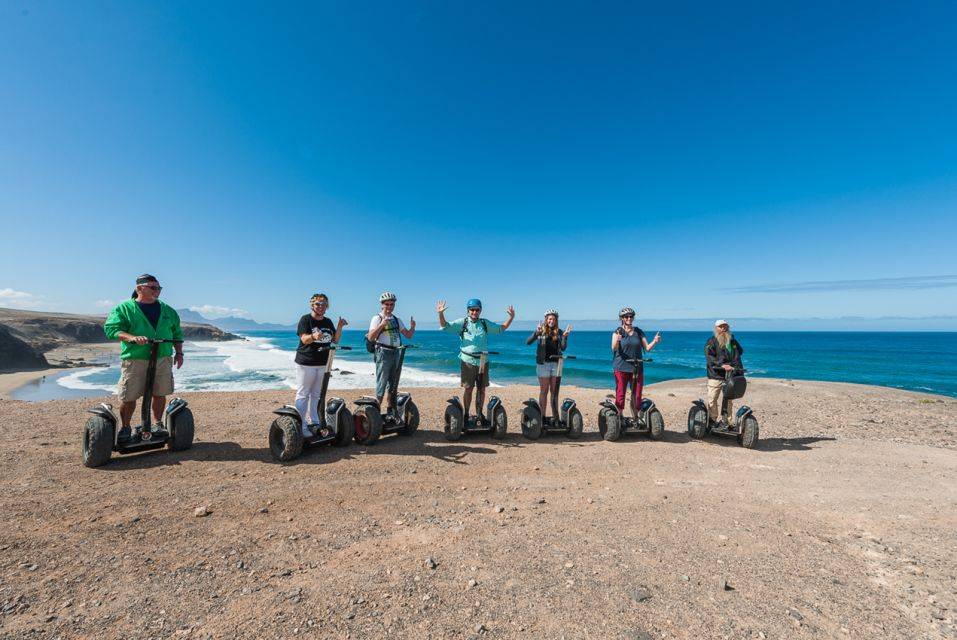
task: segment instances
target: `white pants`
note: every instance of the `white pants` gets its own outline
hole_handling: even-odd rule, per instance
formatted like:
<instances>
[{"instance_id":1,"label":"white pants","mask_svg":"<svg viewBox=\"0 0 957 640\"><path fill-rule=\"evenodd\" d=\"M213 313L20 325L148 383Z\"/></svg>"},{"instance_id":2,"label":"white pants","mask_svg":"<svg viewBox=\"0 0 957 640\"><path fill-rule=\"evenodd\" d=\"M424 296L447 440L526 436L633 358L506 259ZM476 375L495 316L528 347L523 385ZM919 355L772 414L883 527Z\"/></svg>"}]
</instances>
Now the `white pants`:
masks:
<instances>
[{"instance_id":1,"label":"white pants","mask_svg":"<svg viewBox=\"0 0 957 640\"><path fill-rule=\"evenodd\" d=\"M297 364L297 391L295 399L295 405L302 419L303 425L320 423L318 412L318 404L327 367L323 366L306 366ZM312 420L308 419L311 414Z\"/></svg>"}]
</instances>

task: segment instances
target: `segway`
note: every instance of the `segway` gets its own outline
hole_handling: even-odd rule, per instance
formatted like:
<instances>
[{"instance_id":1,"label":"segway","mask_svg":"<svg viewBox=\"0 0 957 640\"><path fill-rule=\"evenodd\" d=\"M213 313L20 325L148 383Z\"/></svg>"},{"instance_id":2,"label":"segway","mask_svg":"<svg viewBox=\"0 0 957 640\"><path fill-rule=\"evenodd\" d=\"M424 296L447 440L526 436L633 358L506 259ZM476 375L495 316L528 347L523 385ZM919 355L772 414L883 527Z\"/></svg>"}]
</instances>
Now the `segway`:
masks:
<instances>
[{"instance_id":1,"label":"segway","mask_svg":"<svg viewBox=\"0 0 957 640\"><path fill-rule=\"evenodd\" d=\"M740 445L746 448L754 448L757 444L759 436L759 425L750 406L741 406L735 413L733 420L729 413L731 402L744 396L747 386L743 367L725 371L725 380L722 386L721 415L717 421L710 420L706 403L702 398L694 401L688 416L688 433L692 438L702 439L710 433L728 437L735 437Z\"/></svg>"},{"instance_id":2,"label":"segway","mask_svg":"<svg viewBox=\"0 0 957 640\"><path fill-rule=\"evenodd\" d=\"M361 396L355 401L356 407L354 418L354 437L357 443L370 446L384 434L393 433L410 436L418 429L420 419L418 409L409 393L399 393L394 389L389 389L392 402L389 411L383 413L376 396ZM379 343L375 347L399 351L398 378L400 380L406 349L415 347L412 345L390 346Z\"/></svg>"},{"instance_id":3,"label":"segway","mask_svg":"<svg viewBox=\"0 0 957 640\"><path fill-rule=\"evenodd\" d=\"M651 439L657 440L663 437L664 431L664 419L652 400L648 398L643 398L640 406L636 411L633 400L637 381L633 376L631 387L632 401L628 402L630 408L631 416L625 416L617 407L614 402L614 395L610 394L600 404L601 408L598 417L599 432L605 440L616 441L624 434L629 432L643 434L648 434ZM646 362L652 362L651 358L624 360L636 369Z\"/></svg>"},{"instance_id":4,"label":"segway","mask_svg":"<svg viewBox=\"0 0 957 640\"><path fill-rule=\"evenodd\" d=\"M131 429L129 434L121 434L119 415L111 404L102 403L89 410L93 415L85 425L82 446L83 465L93 468L107 464L113 451L122 455L167 447L172 451L188 450L192 445L194 436L194 419L186 401L180 398L174 398L168 403L163 416L162 428L154 428L151 424L151 413L158 349L160 344L175 341L162 339L149 339L151 347L145 387L141 410L141 424Z\"/></svg>"},{"instance_id":5,"label":"segway","mask_svg":"<svg viewBox=\"0 0 957 640\"><path fill-rule=\"evenodd\" d=\"M543 418L543 411L536 399L531 398L523 403L525 407L522 412L521 423L522 432L525 437L532 440L537 440L545 433L559 433L564 434L571 439L577 439L581 437L583 429L583 418L575 400L566 398L562 403L558 418L553 417ZM564 359L575 359L575 356L561 355L554 355L547 359L558 362L556 391L553 395L553 414L557 406L557 397L561 382Z\"/></svg>"},{"instance_id":6,"label":"segway","mask_svg":"<svg viewBox=\"0 0 957 640\"><path fill-rule=\"evenodd\" d=\"M328 344L316 347L319 352L329 351L325 374L318 403L318 411L321 422L313 427L307 425L308 436L302 433L302 417L294 405L284 405L272 412L278 416L271 425L269 431L269 447L273 459L282 462L290 461L300 456L304 448L328 444L340 447L348 445L353 433L353 423L351 414L342 398L332 397L326 401L326 393L336 350L351 350L351 347Z\"/></svg>"},{"instance_id":7,"label":"segway","mask_svg":"<svg viewBox=\"0 0 957 640\"><path fill-rule=\"evenodd\" d=\"M452 441L458 440L466 433L490 433L494 439L501 439L505 437L507 430L507 415L504 407L498 397L493 395L488 398L486 413L487 418L483 421L479 421L477 416L466 416L463 406L457 395L448 399L444 419L444 430L446 439ZM488 355L499 355L494 351L487 351L467 352L462 349L462 353L479 359L479 377L488 370Z\"/></svg>"}]
</instances>

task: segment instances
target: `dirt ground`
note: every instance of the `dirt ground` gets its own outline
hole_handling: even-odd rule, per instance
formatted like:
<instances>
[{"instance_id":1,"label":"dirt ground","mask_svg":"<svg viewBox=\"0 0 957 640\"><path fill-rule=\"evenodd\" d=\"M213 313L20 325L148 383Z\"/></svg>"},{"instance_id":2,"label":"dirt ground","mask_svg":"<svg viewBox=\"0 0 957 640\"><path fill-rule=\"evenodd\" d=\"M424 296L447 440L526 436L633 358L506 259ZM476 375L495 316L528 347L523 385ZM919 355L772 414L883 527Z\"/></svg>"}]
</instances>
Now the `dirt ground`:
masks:
<instances>
[{"instance_id":1,"label":"dirt ground","mask_svg":"<svg viewBox=\"0 0 957 640\"><path fill-rule=\"evenodd\" d=\"M586 432L580 442L553 435L535 443L522 438L517 425L521 400L536 392L530 387L497 388L510 414L510 433L503 442L479 435L448 444L440 425L447 390L415 390L424 423L413 437L388 436L371 447L314 448L292 464L276 464L269 456L266 435L273 407L292 399L290 392L187 394L197 422L197 442L183 453L156 452L121 458L98 470L80 464L80 436L91 399L36 403L0 400L0 637L11 638L670 638L957 638L957 400L858 385L752 379L747 400L760 420L761 441L757 450L744 450L731 440L689 441L685 427L689 404L705 390L701 381L670 381L647 388L664 414L668 431L663 442L632 436L615 443L599 440L596 424L597 390L566 389L585 413Z\"/></svg>"}]
</instances>

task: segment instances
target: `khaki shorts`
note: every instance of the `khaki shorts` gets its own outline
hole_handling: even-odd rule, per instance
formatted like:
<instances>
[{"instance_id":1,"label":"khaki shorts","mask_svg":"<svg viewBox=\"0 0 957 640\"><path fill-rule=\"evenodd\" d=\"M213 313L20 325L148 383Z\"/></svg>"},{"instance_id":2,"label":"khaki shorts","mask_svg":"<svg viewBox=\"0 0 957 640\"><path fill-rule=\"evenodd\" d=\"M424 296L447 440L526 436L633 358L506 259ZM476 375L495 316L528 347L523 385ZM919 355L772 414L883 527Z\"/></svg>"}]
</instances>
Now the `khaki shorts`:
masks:
<instances>
[{"instance_id":1,"label":"khaki shorts","mask_svg":"<svg viewBox=\"0 0 957 640\"><path fill-rule=\"evenodd\" d=\"M122 402L133 402L144 395L149 361L145 360L127 359L129 360L121 360L121 375L118 385L117 394ZM169 396L173 391L172 356L157 359L153 390L153 396Z\"/></svg>"},{"instance_id":2,"label":"khaki shorts","mask_svg":"<svg viewBox=\"0 0 957 640\"><path fill-rule=\"evenodd\" d=\"M489 385L489 381L487 365L485 371L480 374L478 365L472 365L460 360L461 366L461 386L465 388L477 386L482 389Z\"/></svg>"}]
</instances>

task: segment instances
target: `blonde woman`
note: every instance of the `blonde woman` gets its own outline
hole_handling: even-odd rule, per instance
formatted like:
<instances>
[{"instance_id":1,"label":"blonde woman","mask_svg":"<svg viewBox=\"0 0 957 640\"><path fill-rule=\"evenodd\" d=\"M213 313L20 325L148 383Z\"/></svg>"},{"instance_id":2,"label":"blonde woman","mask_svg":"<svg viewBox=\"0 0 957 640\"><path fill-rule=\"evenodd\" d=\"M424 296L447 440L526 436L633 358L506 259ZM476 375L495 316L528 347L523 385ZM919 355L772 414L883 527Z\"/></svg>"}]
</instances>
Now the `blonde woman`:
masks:
<instances>
[{"instance_id":1,"label":"blonde woman","mask_svg":"<svg viewBox=\"0 0 957 640\"><path fill-rule=\"evenodd\" d=\"M552 420L559 419L557 391L561 381L557 375L558 371L558 359L554 356L561 356L567 347L567 339L572 328L569 324L564 331L560 330L558 323L559 316L557 310L550 309L545 312L543 321L526 341L527 345L538 342L536 355L537 375L540 385L539 405L544 419L547 407L546 401L550 391L552 396Z\"/></svg>"},{"instance_id":2,"label":"blonde woman","mask_svg":"<svg viewBox=\"0 0 957 640\"><path fill-rule=\"evenodd\" d=\"M311 427L319 427L322 423L321 409L317 406L321 397L323 381L329 356L329 350L320 348L339 341L343 327L349 323L341 317L335 326L325 315L329 305L329 298L323 293L316 293L309 299L311 311L300 318L297 328L299 343L295 357L297 368L297 389L295 404L302 418L302 432L305 437L312 437Z\"/></svg>"}]
</instances>

